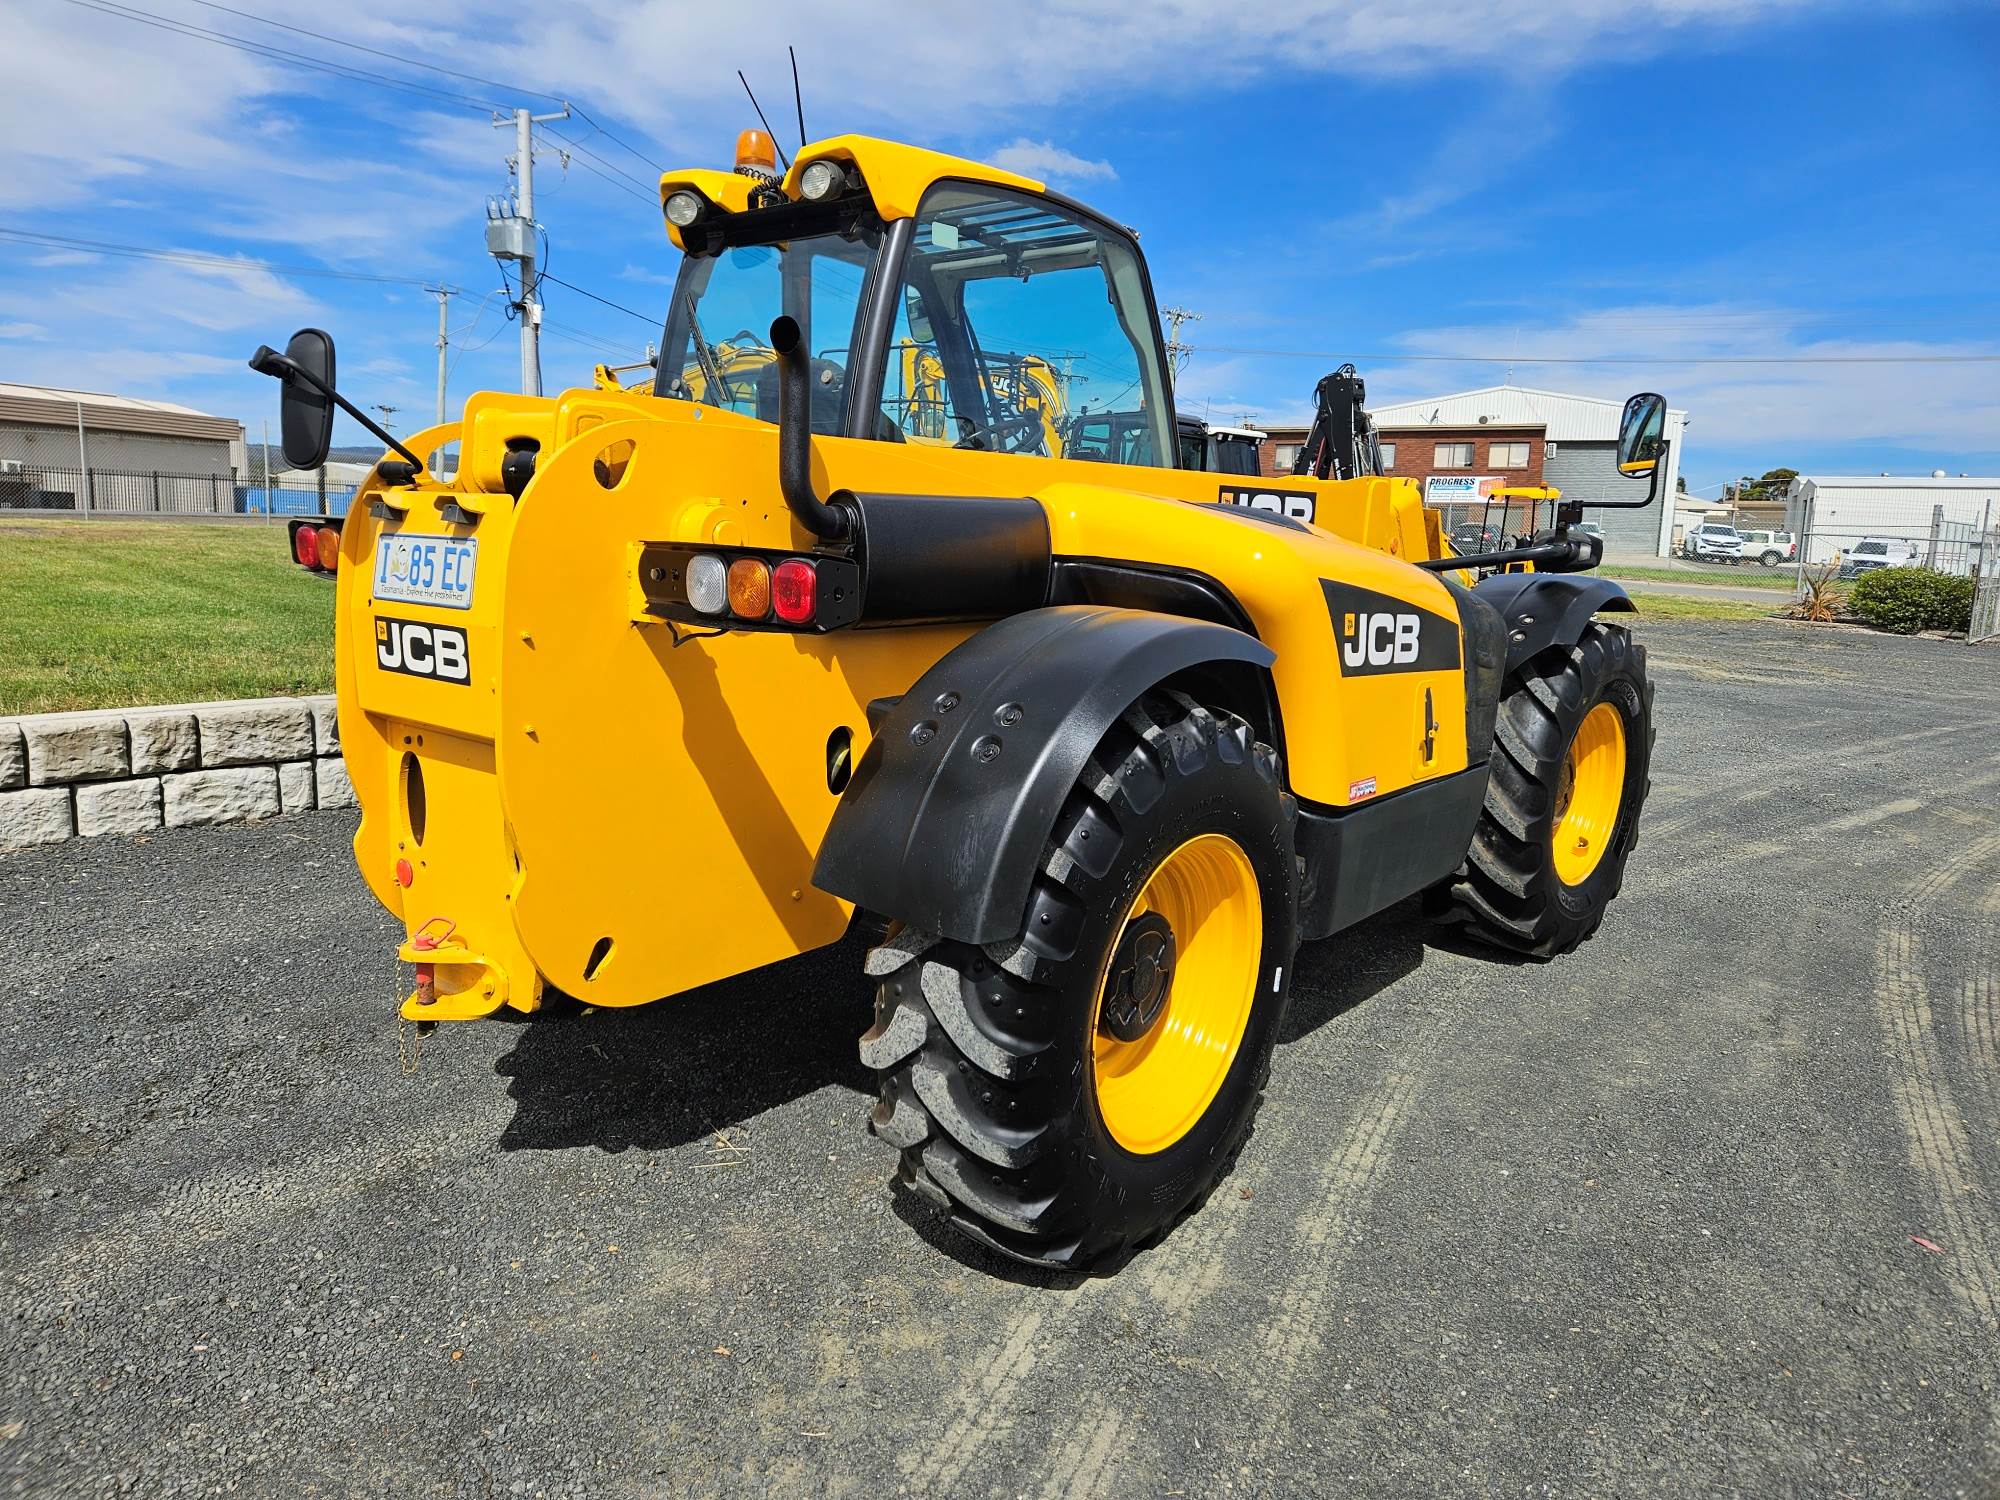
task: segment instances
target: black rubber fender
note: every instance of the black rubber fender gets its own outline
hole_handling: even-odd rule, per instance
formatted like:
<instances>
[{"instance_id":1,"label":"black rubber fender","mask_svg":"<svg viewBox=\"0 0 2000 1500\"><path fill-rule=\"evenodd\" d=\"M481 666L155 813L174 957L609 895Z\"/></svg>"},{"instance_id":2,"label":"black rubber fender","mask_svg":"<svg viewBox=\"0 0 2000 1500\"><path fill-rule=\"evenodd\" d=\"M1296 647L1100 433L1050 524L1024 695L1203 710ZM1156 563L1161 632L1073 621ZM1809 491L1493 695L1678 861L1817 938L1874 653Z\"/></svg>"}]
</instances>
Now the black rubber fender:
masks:
<instances>
[{"instance_id":1,"label":"black rubber fender","mask_svg":"<svg viewBox=\"0 0 2000 1500\"><path fill-rule=\"evenodd\" d=\"M1017 935L1043 844L1090 753L1119 716L1147 690L1188 667L1230 661L1268 670L1276 654L1256 637L1224 625L1136 610L1074 604L1042 608L1007 617L966 639L933 666L889 709L842 796L817 857L813 884L860 907L962 943L992 943Z\"/></svg>"},{"instance_id":2,"label":"black rubber fender","mask_svg":"<svg viewBox=\"0 0 2000 1500\"><path fill-rule=\"evenodd\" d=\"M1506 629L1505 671L1510 674L1552 645L1572 646L1580 641L1593 616L1600 612L1637 611L1627 592L1614 581L1580 575L1519 573L1495 575L1476 584L1474 596L1496 608Z\"/></svg>"}]
</instances>

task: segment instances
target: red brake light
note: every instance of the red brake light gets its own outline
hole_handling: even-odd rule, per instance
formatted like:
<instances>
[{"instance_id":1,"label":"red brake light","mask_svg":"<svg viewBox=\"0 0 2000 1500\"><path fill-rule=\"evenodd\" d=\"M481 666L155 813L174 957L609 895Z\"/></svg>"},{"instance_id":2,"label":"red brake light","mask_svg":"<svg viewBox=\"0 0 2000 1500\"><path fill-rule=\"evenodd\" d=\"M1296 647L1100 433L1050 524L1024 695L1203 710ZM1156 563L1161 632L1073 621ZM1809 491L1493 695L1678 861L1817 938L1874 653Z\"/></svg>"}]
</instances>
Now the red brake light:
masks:
<instances>
[{"instance_id":1,"label":"red brake light","mask_svg":"<svg viewBox=\"0 0 2000 1500\"><path fill-rule=\"evenodd\" d=\"M293 534L293 549L295 560L302 566L315 568L318 564L318 548L317 544L318 528L309 525L298 527Z\"/></svg>"},{"instance_id":2,"label":"red brake light","mask_svg":"<svg viewBox=\"0 0 2000 1500\"><path fill-rule=\"evenodd\" d=\"M816 610L816 570L811 562L795 558L780 563L774 570L772 580L772 608L778 619L790 624L803 624L811 622Z\"/></svg>"},{"instance_id":3,"label":"red brake light","mask_svg":"<svg viewBox=\"0 0 2000 1500\"><path fill-rule=\"evenodd\" d=\"M341 533L337 527L328 526L317 529L316 558L318 567L327 571L336 571L339 562Z\"/></svg>"}]
</instances>

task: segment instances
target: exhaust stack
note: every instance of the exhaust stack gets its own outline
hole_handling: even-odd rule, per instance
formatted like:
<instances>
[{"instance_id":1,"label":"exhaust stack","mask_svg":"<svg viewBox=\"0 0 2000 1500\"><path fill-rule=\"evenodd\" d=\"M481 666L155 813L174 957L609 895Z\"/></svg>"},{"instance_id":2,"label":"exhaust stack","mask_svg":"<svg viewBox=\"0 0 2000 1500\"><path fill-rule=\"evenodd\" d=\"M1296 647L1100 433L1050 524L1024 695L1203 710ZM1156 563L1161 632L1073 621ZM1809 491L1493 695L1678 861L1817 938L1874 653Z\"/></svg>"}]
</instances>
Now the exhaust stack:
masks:
<instances>
[{"instance_id":1,"label":"exhaust stack","mask_svg":"<svg viewBox=\"0 0 2000 1500\"><path fill-rule=\"evenodd\" d=\"M779 316L769 327L770 344L777 357L779 409L779 475L782 495L795 516L812 534L829 541L844 541L852 531L851 518L846 512L820 501L813 488L810 469L810 370L798 323L788 316Z\"/></svg>"}]
</instances>

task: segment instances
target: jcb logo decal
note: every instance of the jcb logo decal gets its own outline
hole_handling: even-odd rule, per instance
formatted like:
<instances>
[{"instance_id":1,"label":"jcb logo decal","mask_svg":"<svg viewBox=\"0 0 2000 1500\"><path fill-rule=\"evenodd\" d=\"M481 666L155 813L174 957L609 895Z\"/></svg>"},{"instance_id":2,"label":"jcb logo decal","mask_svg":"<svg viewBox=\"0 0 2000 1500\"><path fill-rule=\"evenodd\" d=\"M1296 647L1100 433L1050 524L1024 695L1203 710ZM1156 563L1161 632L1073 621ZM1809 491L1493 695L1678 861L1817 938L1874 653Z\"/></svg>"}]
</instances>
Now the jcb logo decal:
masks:
<instances>
[{"instance_id":1,"label":"jcb logo decal","mask_svg":"<svg viewBox=\"0 0 2000 1500\"><path fill-rule=\"evenodd\" d=\"M1342 659L1347 668L1401 666L1416 663L1421 641L1421 620L1416 613L1401 613L1346 614L1342 637Z\"/></svg>"},{"instance_id":2,"label":"jcb logo decal","mask_svg":"<svg viewBox=\"0 0 2000 1500\"><path fill-rule=\"evenodd\" d=\"M469 657L465 632L460 628L378 616L375 621L378 664L385 670L463 685L470 682Z\"/></svg>"},{"instance_id":3,"label":"jcb logo decal","mask_svg":"<svg viewBox=\"0 0 2000 1500\"><path fill-rule=\"evenodd\" d=\"M1219 491L1219 502L1272 513L1303 522L1312 522L1315 516L1315 495L1311 492L1284 490L1265 490L1224 486Z\"/></svg>"},{"instance_id":4,"label":"jcb logo decal","mask_svg":"<svg viewBox=\"0 0 2000 1500\"><path fill-rule=\"evenodd\" d=\"M1459 632L1456 622L1391 596L1323 579L1322 584L1339 644L1340 669L1343 676L1454 669L1460 666Z\"/></svg>"}]
</instances>

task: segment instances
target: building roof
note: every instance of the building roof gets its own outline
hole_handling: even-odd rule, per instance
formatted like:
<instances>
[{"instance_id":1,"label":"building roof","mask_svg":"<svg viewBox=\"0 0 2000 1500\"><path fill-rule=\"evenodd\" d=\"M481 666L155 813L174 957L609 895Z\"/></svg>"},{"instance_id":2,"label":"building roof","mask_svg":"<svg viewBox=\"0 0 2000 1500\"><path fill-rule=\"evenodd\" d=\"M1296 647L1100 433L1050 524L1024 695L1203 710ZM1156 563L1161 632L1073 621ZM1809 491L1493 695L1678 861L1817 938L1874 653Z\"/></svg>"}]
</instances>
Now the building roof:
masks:
<instances>
[{"instance_id":1,"label":"building roof","mask_svg":"<svg viewBox=\"0 0 2000 1500\"><path fill-rule=\"evenodd\" d=\"M1433 427L1458 429L1485 426L1505 428L1536 427L1544 429L1546 438L1556 441L1614 441L1624 406L1624 401L1538 390L1512 385L1500 385L1388 406L1370 407L1370 414L1382 434ZM1686 411L1669 408L1670 427L1677 427L1686 420Z\"/></svg>"},{"instance_id":2,"label":"building roof","mask_svg":"<svg viewBox=\"0 0 2000 1500\"><path fill-rule=\"evenodd\" d=\"M1961 475L1925 475L1921 476L1877 474L1872 476L1838 475L1827 476L1800 474L1791 482L1793 486L1812 485L1820 489L1840 489L1985 490L2000 489L2000 477L1984 477Z\"/></svg>"},{"instance_id":3,"label":"building roof","mask_svg":"<svg viewBox=\"0 0 2000 1500\"><path fill-rule=\"evenodd\" d=\"M243 427L238 421L215 417L185 406L97 392L0 382L0 421L75 428L80 409L85 430L118 431L229 441L243 437Z\"/></svg>"}]
</instances>

